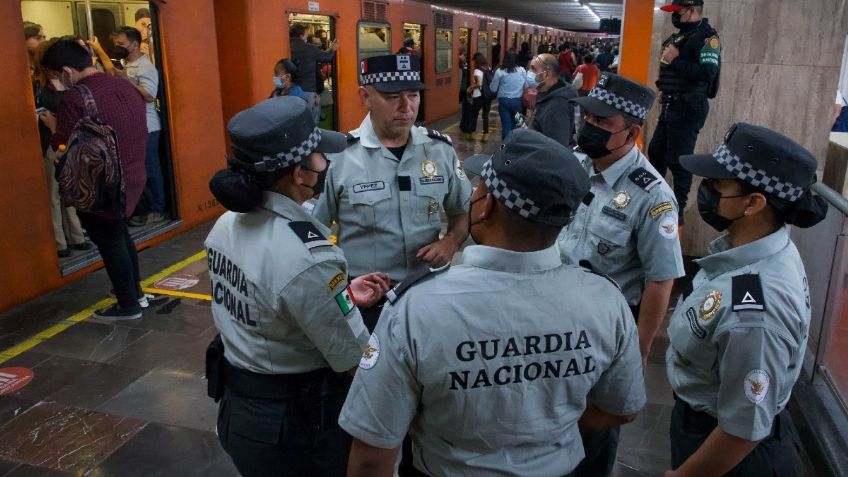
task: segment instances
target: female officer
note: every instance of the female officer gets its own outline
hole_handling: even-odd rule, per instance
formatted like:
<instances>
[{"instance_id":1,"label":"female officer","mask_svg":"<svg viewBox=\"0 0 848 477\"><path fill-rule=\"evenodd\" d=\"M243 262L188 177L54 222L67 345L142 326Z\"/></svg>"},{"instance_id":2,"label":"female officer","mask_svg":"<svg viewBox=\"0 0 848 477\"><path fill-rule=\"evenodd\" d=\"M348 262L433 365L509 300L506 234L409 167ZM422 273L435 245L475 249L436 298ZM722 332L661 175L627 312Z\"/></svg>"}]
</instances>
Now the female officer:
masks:
<instances>
[{"instance_id":1,"label":"female officer","mask_svg":"<svg viewBox=\"0 0 848 477\"><path fill-rule=\"evenodd\" d=\"M764 128L740 123L730 128L723 143L714 154L681 156L681 165L702 178L697 201L702 220L724 234L708 245L708 256L696 261L702 270L695 276L692 291L679 300L669 325L670 346L667 355L667 374L676 396L671 425L672 469L665 477L694 476L800 476L800 467L791 426L784 410L801 369L810 320L810 304L805 271L797 249L791 241L787 224L805 228L815 225L825 217L827 206L821 198L811 194L817 162L808 151L784 136Z\"/></svg>"},{"instance_id":2,"label":"female officer","mask_svg":"<svg viewBox=\"0 0 848 477\"><path fill-rule=\"evenodd\" d=\"M221 443L243 476L344 476L350 441L336 423L350 383L348 374L359 362L370 336L355 305L371 306L387 292L390 280L384 274L369 273L348 284L347 265L341 250L328 241L329 230L314 220L300 205L321 191L328 164L322 153L341 152L347 144L344 135L316 128L305 102L295 97L272 98L238 114L227 124L234 156L228 157L229 169L216 174L209 186L215 196L228 210L216 223L205 242L213 291L212 314L221 339L213 342L206 357L211 395L221 402L216 429Z\"/></svg>"}]
</instances>

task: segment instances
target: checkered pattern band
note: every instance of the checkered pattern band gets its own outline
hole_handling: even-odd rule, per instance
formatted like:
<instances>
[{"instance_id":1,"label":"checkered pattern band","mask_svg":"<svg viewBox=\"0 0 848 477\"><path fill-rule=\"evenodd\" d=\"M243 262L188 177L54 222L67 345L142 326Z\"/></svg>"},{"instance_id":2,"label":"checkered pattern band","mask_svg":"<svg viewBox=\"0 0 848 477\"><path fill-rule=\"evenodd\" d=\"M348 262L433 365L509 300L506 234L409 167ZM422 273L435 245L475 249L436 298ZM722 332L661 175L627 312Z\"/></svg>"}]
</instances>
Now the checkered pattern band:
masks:
<instances>
[{"instance_id":1,"label":"checkered pattern band","mask_svg":"<svg viewBox=\"0 0 848 477\"><path fill-rule=\"evenodd\" d=\"M484 166L482 173L482 177L484 180L488 191L504 205L525 218L535 217L539 215L540 210L532 199L522 197L519 192L509 187L503 180L498 178L493 168L490 159Z\"/></svg>"},{"instance_id":2,"label":"checkered pattern band","mask_svg":"<svg viewBox=\"0 0 848 477\"><path fill-rule=\"evenodd\" d=\"M366 85L380 83L406 81L413 81L420 82L420 72L412 71L406 71L402 72L385 72L366 74L363 75L363 85Z\"/></svg>"},{"instance_id":3,"label":"checkered pattern band","mask_svg":"<svg viewBox=\"0 0 848 477\"><path fill-rule=\"evenodd\" d=\"M713 155L719 163L723 165L728 171L736 175L737 178L781 199L787 200L794 203L804 195L804 189L789 182L782 181L780 178L770 175L764 170L754 168L751 164L746 162L727 148L726 144L721 144Z\"/></svg>"},{"instance_id":4,"label":"checkered pattern band","mask_svg":"<svg viewBox=\"0 0 848 477\"><path fill-rule=\"evenodd\" d=\"M283 169L298 163L315 150L320 142L322 137L320 130L316 127L303 143L287 151L279 153L273 156L264 156L261 161L254 164L254 167L257 172L263 172Z\"/></svg>"},{"instance_id":5,"label":"checkered pattern band","mask_svg":"<svg viewBox=\"0 0 848 477\"><path fill-rule=\"evenodd\" d=\"M590 91L588 97L597 99L607 104L624 113L643 120L647 117L648 109L629 100L615 94L608 90L596 87Z\"/></svg>"}]
</instances>

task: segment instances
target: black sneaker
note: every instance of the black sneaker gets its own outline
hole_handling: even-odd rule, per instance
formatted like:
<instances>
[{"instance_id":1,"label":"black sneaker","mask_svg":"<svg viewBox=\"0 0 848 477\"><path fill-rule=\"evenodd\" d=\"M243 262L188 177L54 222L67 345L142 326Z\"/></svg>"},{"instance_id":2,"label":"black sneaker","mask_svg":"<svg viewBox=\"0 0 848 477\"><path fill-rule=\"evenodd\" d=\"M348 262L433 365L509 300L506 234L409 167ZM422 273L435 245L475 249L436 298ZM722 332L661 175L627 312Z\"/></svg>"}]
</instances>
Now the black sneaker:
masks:
<instances>
[{"instance_id":1,"label":"black sneaker","mask_svg":"<svg viewBox=\"0 0 848 477\"><path fill-rule=\"evenodd\" d=\"M147 215L140 215L132 217L128 221L130 226L134 227L138 227L143 226L147 224L148 219Z\"/></svg>"},{"instance_id":2,"label":"black sneaker","mask_svg":"<svg viewBox=\"0 0 848 477\"><path fill-rule=\"evenodd\" d=\"M98 310L93 313L93 316L100 319L116 321L121 320L133 320L141 318L142 312L140 307L136 307L129 309L122 308L119 304L115 304L110 307Z\"/></svg>"},{"instance_id":3,"label":"black sneaker","mask_svg":"<svg viewBox=\"0 0 848 477\"><path fill-rule=\"evenodd\" d=\"M72 252L69 248L65 248L65 249L58 250L57 254L59 258L67 258L71 256Z\"/></svg>"},{"instance_id":4,"label":"black sneaker","mask_svg":"<svg viewBox=\"0 0 848 477\"><path fill-rule=\"evenodd\" d=\"M92 244L87 242L82 242L84 243L74 244L71 246L74 250L85 251L91 250L94 246Z\"/></svg>"}]
</instances>

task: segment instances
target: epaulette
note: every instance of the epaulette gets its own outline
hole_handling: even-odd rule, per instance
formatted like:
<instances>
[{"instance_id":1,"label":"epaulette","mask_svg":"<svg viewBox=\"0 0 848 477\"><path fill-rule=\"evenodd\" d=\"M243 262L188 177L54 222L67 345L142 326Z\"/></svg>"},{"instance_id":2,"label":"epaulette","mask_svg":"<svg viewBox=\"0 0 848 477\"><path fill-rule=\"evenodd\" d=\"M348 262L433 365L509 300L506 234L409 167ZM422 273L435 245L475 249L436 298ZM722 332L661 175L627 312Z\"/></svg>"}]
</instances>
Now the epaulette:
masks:
<instances>
[{"instance_id":1,"label":"epaulette","mask_svg":"<svg viewBox=\"0 0 848 477\"><path fill-rule=\"evenodd\" d=\"M662 180L647 170L640 167L627 176L632 182L642 189L648 192L656 186L660 184Z\"/></svg>"},{"instance_id":2,"label":"epaulette","mask_svg":"<svg viewBox=\"0 0 848 477\"><path fill-rule=\"evenodd\" d=\"M759 274L744 274L732 276L732 311L766 311L766 305Z\"/></svg>"},{"instance_id":3,"label":"epaulette","mask_svg":"<svg viewBox=\"0 0 848 477\"><path fill-rule=\"evenodd\" d=\"M393 304L411 287L427 278L443 272L450 268L449 264L439 268L433 268L425 267L411 274L404 280L398 284L387 293L386 297L389 302Z\"/></svg>"},{"instance_id":4,"label":"epaulette","mask_svg":"<svg viewBox=\"0 0 848 477\"><path fill-rule=\"evenodd\" d=\"M289 225L293 231L303 242L307 249L311 249L324 246L331 246L332 244L313 223L306 221L294 221L289 223Z\"/></svg>"},{"instance_id":5,"label":"epaulette","mask_svg":"<svg viewBox=\"0 0 848 477\"><path fill-rule=\"evenodd\" d=\"M431 129L427 129L427 136L433 139L440 140L452 146L452 139L447 135L439 131Z\"/></svg>"},{"instance_id":6,"label":"epaulette","mask_svg":"<svg viewBox=\"0 0 848 477\"><path fill-rule=\"evenodd\" d=\"M346 133L345 132L345 136L347 141L347 145L349 146L358 142L360 139L359 137L354 135L350 132Z\"/></svg>"},{"instance_id":7,"label":"epaulette","mask_svg":"<svg viewBox=\"0 0 848 477\"><path fill-rule=\"evenodd\" d=\"M620 291L622 291L618 283L614 279L607 275L601 272L597 271L591 263L587 260L580 260L578 264L585 271L603 277L611 283Z\"/></svg>"}]
</instances>

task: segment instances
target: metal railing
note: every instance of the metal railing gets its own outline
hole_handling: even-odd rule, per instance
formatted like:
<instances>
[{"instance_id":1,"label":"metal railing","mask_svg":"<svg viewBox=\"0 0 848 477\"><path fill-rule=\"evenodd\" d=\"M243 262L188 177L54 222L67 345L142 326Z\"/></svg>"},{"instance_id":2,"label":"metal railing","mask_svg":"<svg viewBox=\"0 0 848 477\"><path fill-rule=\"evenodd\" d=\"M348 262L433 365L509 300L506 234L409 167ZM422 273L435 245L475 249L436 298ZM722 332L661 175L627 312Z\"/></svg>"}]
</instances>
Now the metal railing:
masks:
<instances>
[{"instance_id":1,"label":"metal railing","mask_svg":"<svg viewBox=\"0 0 848 477\"><path fill-rule=\"evenodd\" d=\"M820 182L816 182L811 188L814 192L821 196L831 205L841 212L843 215L848 216L848 198L844 197L838 192L826 185Z\"/></svg>"}]
</instances>

